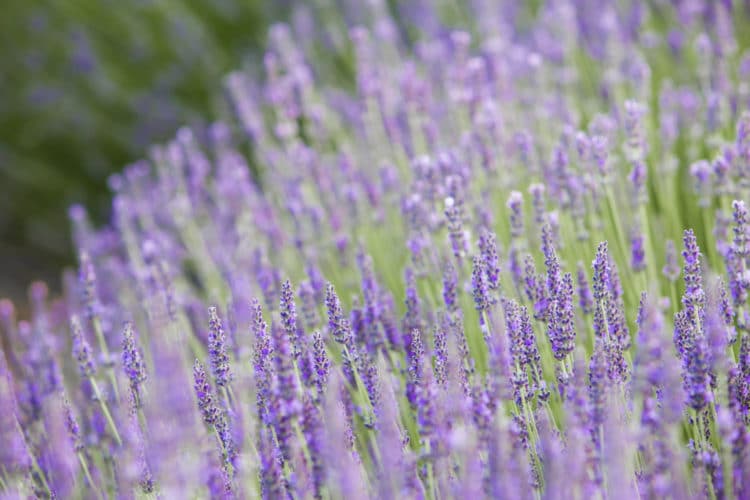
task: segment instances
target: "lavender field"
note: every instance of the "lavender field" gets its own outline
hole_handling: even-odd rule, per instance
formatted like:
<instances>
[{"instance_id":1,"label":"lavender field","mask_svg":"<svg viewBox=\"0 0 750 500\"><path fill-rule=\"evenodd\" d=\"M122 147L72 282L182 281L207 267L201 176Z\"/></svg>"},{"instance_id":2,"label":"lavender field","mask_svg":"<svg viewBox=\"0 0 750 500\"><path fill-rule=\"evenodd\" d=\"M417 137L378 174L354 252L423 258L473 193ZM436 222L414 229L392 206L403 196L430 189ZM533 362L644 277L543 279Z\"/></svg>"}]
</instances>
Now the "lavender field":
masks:
<instances>
[{"instance_id":1,"label":"lavender field","mask_svg":"<svg viewBox=\"0 0 750 500\"><path fill-rule=\"evenodd\" d=\"M734 1L491 1L337 2L320 0L271 29L261 77L240 69L216 84L227 108L208 128L181 128L170 143L154 146L108 182L114 194L111 223L96 228L82 205L69 210L80 267L65 274L62 292L36 281L29 288L30 318L21 318L11 300L0 300L0 499L32 498L505 499L750 499L750 216L750 4Z\"/></svg>"}]
</instances>

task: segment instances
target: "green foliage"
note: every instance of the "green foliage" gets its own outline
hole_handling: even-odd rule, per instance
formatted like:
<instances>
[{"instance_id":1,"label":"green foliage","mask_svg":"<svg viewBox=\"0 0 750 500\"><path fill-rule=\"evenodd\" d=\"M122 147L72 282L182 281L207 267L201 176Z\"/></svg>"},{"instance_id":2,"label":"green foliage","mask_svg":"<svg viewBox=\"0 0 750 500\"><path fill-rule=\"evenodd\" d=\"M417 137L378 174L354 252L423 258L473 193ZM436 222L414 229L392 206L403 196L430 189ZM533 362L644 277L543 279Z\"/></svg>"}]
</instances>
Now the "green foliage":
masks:
<instances>
[{"instance_id":1,"label":"green foliage","mask_svg":"<svg viewBox=\"0 0 750 500\"><path fill-rule=\"evenodd\" d=\"M217 115L222 98L221 77L246 61L258 60L270 20L282 17L286 8L278 2L193 0L189 2L173 0L118 2L109 0L39 1L10 0L3 3L0 25L0 179L4 195L0 197L0 257L5 271L0 281L0 295L17 295L31 278L56 279L60 265L73 261L66 210L72 202L84 203L99 222L106 220L110 200L106 177L142 156L149 145L170 138L179 125L199 123Z\"/></svg>"}]
</instances>

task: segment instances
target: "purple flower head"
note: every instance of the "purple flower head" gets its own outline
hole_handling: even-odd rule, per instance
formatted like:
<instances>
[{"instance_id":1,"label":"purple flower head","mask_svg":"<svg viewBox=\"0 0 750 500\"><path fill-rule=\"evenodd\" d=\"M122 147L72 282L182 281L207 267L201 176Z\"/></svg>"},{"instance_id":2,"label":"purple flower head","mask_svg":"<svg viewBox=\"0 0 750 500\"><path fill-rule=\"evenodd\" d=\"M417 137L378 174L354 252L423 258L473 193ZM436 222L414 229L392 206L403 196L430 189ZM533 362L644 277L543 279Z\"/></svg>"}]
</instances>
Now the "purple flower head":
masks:
<instances>
[{"instance_id":1,"label":"purple flower head","mask_svg":"<svg viewBox=\"0 0 750 500\"><path fill-rule=\"evenodd\" d=\"M405 301L406 311L403 320L403 331L408 332L415 328L418 329L422 328L422 313L421 302L417 287L416 276L412 268L408 267L404 270L405 290Z\"/></svg>"},{"instance_id":2,"label":"purple flower head","mask_svg":"<svg viewBox=\"0 0 750 500\"><path fill-rule=\"evenodd\" d=\"M510 211L510 216L511 238L521 238L524 233L523 208L523 195L517 191L512 191L507 202L507 206Z\"/></svg>"},{"instance_id":3,"label":"purple flower head","mask_svg":"<svg viewBox=\"0 0 750 500\"><path fill-rule=\"evenodd\" d=\"M686 229L683 236L684 250L681 252L684 260L684 272L685 292L682 299L682 303L691 316L698 313L703 307L705 302L705 294L702 285L702 275L700 259L700 250L697 244L696 238L692 229Z\"/></svg>"},{"instance_id":4,"label":"purple flower head","mask_svg":"<svg viewBox=\"0 0 750 500\"><path fill-rule=\"evenodd\" d=\"M96 273L93 263L89 255L86 251L82 251L79 256L80 262L79 278L82 295L82 299L86 312L86 318L92 318L96 316L99 308L98 299L96 288L97 284Z\"/></svg>"},{"instance_id":5,"label":"purple flower head","mask_svg":"<svg viewBox=\"0 0 750 500\"><path fill-rule=\"evenodd\" d=\"M635 206L643 204L647 201L646 185L647 175L647 168L645 164L642 160L635 160L633 164L631 172L629 175L629 180L632 186L633 192L633 205Z\"/></svg>"},{"instance_id":6,"label":"purple flower head","mask_svg":"<svg viewBox=\"0 0 750 500\"><path fill-rule=\"evenodd\" d=\"M214 425L220 420L220 410L216 403L209 380L203 365L196 359L193 368L194 389L196 396L199 410L204 423L208 425Z\"/></svg>"},{"instance_id":7,"label":"purple flower head","mask_svg":"<svg viewBox=\"0 0 750 500\"><path fill-rule=\"evenodd\" d=\"M434 372L436 383L442 386L446 385L448 374L448 357L447 334L448 325L444 324L448 321L442 321L440 325L435 325L433 332L434 347L433 351L434 355Z\"/></svg>"},{"instance_id":8,"label":"purple flower head","mask_svg":"<svg viewBox=\"0 0 750 500\"><path fill-rule=\"evenodd\" d=\"M646 151L645 136L645 132L643 124L643 118L647 111L645 106L637 102L628 100L624 103L624 124L627 137L627 143L631 159L636 160L642 159L645 155Z\"/></svg>"},{"instance_id":9,"label":"purple flower head","mask_svg":"<svg viewBox=\"0 0 750 500\"><path fill-rule=\"evenodd\" d=\"M456 259L460 259L465 255L467 247L466 234L464 230L464 226L463 201L452 196L447 196L444 201L445 207L445 214L447 221L450 241L453 254Z\"/></svg>"},{"instance_id":10,"label":"purple flower head","mask_svg":"<svg viewBox=\"0 0 750 500\"><path fill-rule=\"evenodd\" d=\"M610 148L607 138L602 135L594 135L591 139L592 155L602 178L606 181L608 180L610 172L610 167L608 163Z\"/></svg>"},{"instance_id":11,"label":"purple flower head","mask_svg":"<svg viewBox=\"0 0 750 500\"><path fill-rule=\"evenodd\" d=\"M301 426L308 450L311 462L310 466L313 486L313 493L315 498L322 498L322 494L325 484L325 469L322 461L323 431L320 412L313 399L309 394L305 394L303 402L302 419Z\"/></svg>"},{"instance_id":12,"label":"purple flower head","mask_svg":"<svg viewBox=\"0 0 750 500\"><path fill-rule=\"evenodd\" d=\"M690 165L690 175L694 178L695 186L695 190L701 197L700 204L705 207L708 206L710 194L711 194L711 178L713 171L711 164L705 160L701 160Z\"/></svg>"},{"instance_id":13,"label":"purple flower head","mask_svg":"<svg viewBox=\"0 0 750 500\"><path fill-rule=\"evenodd\" d=\"M456 310L458 306L457 300L458 282L458 275L451 259L445 259L443 266L442 280L443 288L442 294L444 303L448 311L452 312Z\"/></svg>"},{"instance_id":14,"label":"purple flower head","mask_svg":"<svg viewBox=\"0 0 750 500\"><path fill-rule=\"evenodd\" d=\"M595 258L593 262L593 295L595 300L598 304L605 300L611 285L611 275L610 260L608 250L608 243L605 241L599 244Z\"/></svg>"},{"instance_id":15,"label":"purple flower head","mask_svg":"<svg viewBox=\"0 0 750 500\"><path fill-rule=\"evenodd\" d=\"M263 319L261 306L257 299L253 299L250 306L252 317L251 329L253 333L254 340L253 353L253 365L256 389L256 404L259 417L264 424L268 424L270 420L269 408L272 388L273 372L272 362L274 354L273 344L268 332L267 324Z\"/></svg>"},{"instance_id":16,"label":"purple flower head","mask_svg":"<svg viewBox=\"0 0 750 500\"><path fill-rule=\"evenodd\" d=\"M209 318L208 351L211 369L216 385L222 387L228 385L232 378L226 344L226 339L221 319L219 318L216 307L213 306L208 308Z\"/></svg>"},{"instance_id":17,"label":"purple flower head","mask_svg":"<svg viewBox=\"0 0 750 500\"><path fill-rule=\"evenodd\" d=\"M320 394L324 392L328 381L331 365L330 361L329 361L325 342L320 331L317 330L313 332L313 351L315 374L315 382Z\"/></svg>"},{"instance_id":18,"label":"purple flower head","mask_svg":"<svg viewBox=\"0 0 750 500\"><path fill-rule=\"evenodd\" d=\"M293 289L289 279L282 283L280 294L280 309L281 322L292 346L294 359L299 359L306 350L306 339L303 332L298 324L296 308Z\"/></svg>"},{"instance_id":19,"label":"purple flower head","mask_svg":"<svg viewBox=\"0 0 750 500\"><path fill-rule=\"evenodd\" d=\"M84 448L81 436L79 424L67 398L64 398L63 403L65 414L66 426L71 443L76 453L80 453Z\"/></svg>"},{"instance_id":20,"label":"purple flower head","mask_svg":"<svg viewBox=\"0 0 750 500\"><path fill-rule=\"evenodd\" d=\"M579 306L584 314L591 314L594 309L594 301L588 281L583 263L580 260L577 264L577 291L579 299Z\"/></svg>"},{"instance_id":21,"label":"purple flower head","mask_svg":"<svg viewBox=\"0 0 750 500\"><path fill-rule=\"evenodd\" d=\"M750 175L750 112L744 111L737 123L737 127L735 147L736 149L739 162L739 173L741 180L747 183Z\"/></svg>"},{"instance_id":22,"label":"purple flower head","mask_svg":"<svg viewBox=\"0 0 750 500\"><path fill-rule=\"evenodd\" d=\"M500 267L495 234L487 230L482 230L479 240L479 247L487 278L487 283L488 289L496 294L499 290L499 281ZM494 300L494 293L491 300Z\"/></svg>"},{"instance_id":23,"label":"purple flower head","mask_svg":"<svg viewBox=\"0 0 750 500\"><path fill-rule=\"evenodd\" d=\"M133 323L129 321L125 323L123 330L122 353L122 362L125 373L128 378L133 395L137 405L140 404L140 387L146 379L145 364L140 350L136 344Z\"/></svg>"},{"instance_id":24,"label":"purple flower head","mask_svg":"<svg viewBox=\"0 0 750 500\"><path fill-rule=\"evenodd\" d=\"M271 334L273 339L275 357L274 361L276 380L273 396L273 411L274 421L279 447L285 460L290 460L292 451L294 431L293 427L301 409L298 397L299 387L295 373L293 358L288 338L283 328L275 323L271 324Z\"/></svg>"},{"instance_id":25,"label":"purple flower head","mask_svg":"<svg viewBox=\"0 0 750 500\"><path fill-rule=\"evenodd\" d=\"M750 256L750 245L747 244L750 242L750 225L748 225L748 211L744 201L735 199L732 203L734 225L733 252L737 258L747 261Z\"/></svg>"},{"instance_id":26,"label":"purple flower head","mask_svg":"<svg viewBox=\"0 0 750 500\"><path fill-rule=\"evenodd\" d=\"M347 343L349 338L352 334L350 326L344 315L339 299L332 284L328 283L326 290L326 296L325 300L328 318L328 333L333 337L336 342L343 344Z\"/></svg>"},{"instance_id":27,"label":"purple flower head","mask_svg":"<svg viewBox=\"0 0 750 500\"><path fill-rule=\"evenodd\" d=\"M735 304L740 305L746 301L750 284L750 276L747 270L750 263L750 226L748 223L748 213L744 201L739 201L735 200L732 204L733 209L734 229L734 237L726 257L728 270L730 279L730 286Z\"/></svg>"},{"instance_id":28,"label":"purple flower head","mask_svg":"<svg viewBox=\"0 0 750 500\"><path fill-rule=\"evenodd\" d=\"M95 372L95 366L91 347L83 335L83 331L78 317L74 315L70 318L70 323L72 334L72 351L74 356L78 363L79 371L82 377L89 378L93 376Z\"/></svg>"},{"instance_id":29,"label":"purple flower head","mask_svg":"<svg viewBox=\"0 0 750 500\"><path fill-rule=\"evenodd\" d=\"M603 339L598 338L595 342L594 351L591 357L589 365L589 385L588 389L589 401L589 413L588 417L590 424L590 429L594 443L599 444L600 428L604 422L605 414L605 402L607 390L609 386L609 379L607 375L609 368L608 358L605 348Z\"/></svg>"},{"instance_id":30,"label":"purple flower head","mask_svg":"<svg viewBox=\"0 0 750 500\"><path fill-rule=\"evenodd\" d=\"M472 277L471 284L475 307L480 314L484 313L488 309L490 302L488 294L488 287L486 271L484 263L480 256L474 256L472 268Z\"/></svg>"},{"instance_id":31,"label":"purple flower head","mask_svg":"<svg viewBox=\"0 0 750 500\"><path fill-rule=\"evenodd\" d=\"M689 406L696 410L701 410L710 401L708 353L708 347L704 336L688 313L688 309L678 312L675 318L675 331L674 336L676 347L681 355L683 371L683 384Z\"/></svg>"},{"instance_id":32,"label":"purple flower head","mask_svg":"<svg viewBox=\"0 0 750 500\"><path fill-rule=\"evenodd\" d=\"M534 223L539 226L543 224L544 222L546 210L545 189L543 184L536 183L529 186L529 192L532 197L532 203L534 215Z\"/></svg>"},{"instance_id":33,"label":"purple flower head","mask_svg":"<svg viewBox=\"0 0 750 500\"><path fill-rule=\"evenodd\" d=\"M560 285L560 267L558 258L555 251L553 234L551 224L544 224L542 227L542 239L541 248L545 259L545 263L547 271L546 283L548 294L553 298L557 296Z\"/></svg>"},{"instance_id":34,"label":"purple flower head","mask_svg":"<svg viewBox=\"0 0 750 500\"><path fill-rule=\"evenodd\" d=\"M267 428L262 428L259 433L259 446L260 470L259 470L261 490L261 495L263 499L268 499L287 498L286 483L284 479L282 468L283 459L274 439L271 430Z\"/></svg>"},{"instance_id":35,"label":"purple flower head","mask_svg":"<svg viewBox=\"0 0 750 500\"><path fill-rule=\"evenodd\" d=\"M578 130L575 135L575 145L578 156L580 161L586 161L590 152L591 144L590 139L585 132Z\"/></svg>"},{"instance_id":36,"label":"purple flower head","mask_svg":"<svg viewBox=\"0 0 750 500\"><path fill-rule=\"evenodd\" d=\"M644 270L646 266L645 259L645 253L643 245L644 243L643 233L635 230L631 236L631 268L636 272Z\"/></svg>"},{"instance_id":37,"label":"purple flower head","mask_svg":"<svg viewBox=\"0 0 750 500\"><path fill-rule=\"evenodd\" d=\"M662 270L662 274L671 282L675 282L678 278L681 272L677 259L677 252L673 240L667 240L666 243L665 260L665 264Z\"/></svg>"},{"instance_id":38,"label":"purple flower head","mask_svg":"<svg viewBox=\"0 0 750 500\"><path fill-rule=\"evenodd\" d=\"M408 367L408 377L406 391L406 395L412 407L416 408L417 402L417 396L418 388L421 382L424 370L424 348L420 332L415 329L407 334L410 339L406 343L409 347L406 351Z\"/></svg>"},{"instance_id":39,"label":"purple flower head","mask_svg":"<svg viewBox=\"0 0 750 500\"><path fill-rule=\"evenodd\" d=\"M319 319L316 300L315 293L309 281L304 281L299 285L298 294L301 303L302 319L306 330L311 330L315 329L319 322Z\"/></svg>"},{"instance_id":40,"label":"purple flower head","mask_svg":"<svg viewBox=\"0 0 750 500\"><path fill-rule=\"evenodd\" d=\"M594 312L594 332L596 336L601 338L613 335L617 337L624 334L623 330L624 320L620 306L620 302L615 295L620 293L617 279L612 267L606 242L602 242L599 246L593 264L594 273L593 280L593 293L595 301ZM610 347L607 343L605 347Z\"/></svg>"},{"instance_id":41,"label":"purple flower head","mask_svg":"<svg viewBox=\"0 0 750 500\"><path fill-rule=\"evenodd\" d=\"M541 320L546 317L549 299L544 276L537 274L532 256L527 253L524 264L524 292L529 300L534 304L534 318Z\"/></svg>"},{"instance_id":42,"label":"purple flower head","mask_svg":"<svg viewBox=\"0 0 750 500\"><path fill-rule=\"evenodd\" d=\"M563 277L560 288L557 296L552 303L552 310L550 314L551 319L548 325L548 333L554 357L558 360L564 359L567 355L571 353L575 347L574 303L574 288L572 274L566 273Z\"/></svg>"}]
</instances>

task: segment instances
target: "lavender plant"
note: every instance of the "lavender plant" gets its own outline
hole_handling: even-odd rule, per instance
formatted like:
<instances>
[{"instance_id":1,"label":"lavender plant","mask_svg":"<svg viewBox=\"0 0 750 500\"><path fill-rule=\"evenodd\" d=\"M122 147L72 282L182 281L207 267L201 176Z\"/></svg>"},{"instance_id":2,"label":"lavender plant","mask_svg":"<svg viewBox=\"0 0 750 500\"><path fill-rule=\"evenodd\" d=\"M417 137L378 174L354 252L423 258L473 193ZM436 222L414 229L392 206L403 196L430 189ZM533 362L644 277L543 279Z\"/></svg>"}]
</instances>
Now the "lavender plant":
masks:
<instances>
[{"instance_id":1,"label":"lavender plant","mask_svg":"<svg viewBox=\"0 0 750 500\"><path fill-rule=\"evenodd\" d=\"M263 82L237 71L225 80L232 115L204 130L185 130L110 181L115 193L112 224L95 230L80 206L71 211L82 271L67 276L65 298L51 301L43 284L31 287L32 319L17 322L11 302L0 302L0 319L7 337L0 360L0 491L9 496L187 498L750 498L748 411L750 405L749 246L747 199L750 189L750 52L744 52L746 13L731 2L653 3L560 1L522 9L515 2L400 6L396 17L379 1L326 13L322 34L284 26L273 27ZM356 89L347 91L329 80L306 42L326 36L333 51L351 48L356 62ZM465 23L466 32L444 25L445 17ZM248 162L262 166L259 178L251 175Z\"/></svg>"}]
</instances>

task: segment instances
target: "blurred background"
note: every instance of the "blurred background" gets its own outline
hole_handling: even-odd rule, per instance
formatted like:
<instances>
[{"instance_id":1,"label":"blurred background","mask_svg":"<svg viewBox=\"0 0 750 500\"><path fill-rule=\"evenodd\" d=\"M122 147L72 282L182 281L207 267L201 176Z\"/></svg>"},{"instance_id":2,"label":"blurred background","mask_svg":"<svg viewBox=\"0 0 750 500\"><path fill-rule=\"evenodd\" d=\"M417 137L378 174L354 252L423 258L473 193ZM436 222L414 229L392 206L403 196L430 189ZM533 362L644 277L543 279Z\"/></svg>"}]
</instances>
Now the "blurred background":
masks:
<instances>
[{"instance_id":1,"label":"blurred background","mask_svg":"<svg viewBox=\"0 0 750 500\"><path fill-rule=\"evenodd\" d=\"M0 264L0 296L23 300L30 280L43 279L59 290L61 268L74 263L67 212L72 203L82 203L98 225L108 220L110 197L106 178L127 164L143 157L149 145L169 139L180 125L196 125L216 114L216 108L222 105L222 79L226 73L241 66L257 65L261 59L269 24L286 18L288 10L287 1L231 0L132 0L124 3L111 0L78 0L71 2L52 0L4 0L0 20Z\"/></svg>"}]
</instances>

